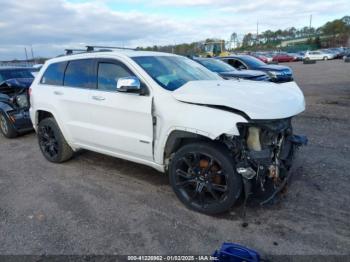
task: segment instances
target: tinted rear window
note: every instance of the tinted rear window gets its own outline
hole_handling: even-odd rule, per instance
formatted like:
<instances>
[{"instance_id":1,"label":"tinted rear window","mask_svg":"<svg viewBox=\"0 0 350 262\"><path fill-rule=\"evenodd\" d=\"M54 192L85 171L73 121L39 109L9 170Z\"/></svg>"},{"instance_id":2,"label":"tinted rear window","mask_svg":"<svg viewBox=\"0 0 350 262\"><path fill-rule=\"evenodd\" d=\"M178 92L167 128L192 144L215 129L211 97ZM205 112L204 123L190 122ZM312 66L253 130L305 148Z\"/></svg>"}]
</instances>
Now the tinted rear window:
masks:
<instances>
[{"instance_id":1,"label":"tinted rear window","mask_svg":"<svg viewBox=\"0 0 350 262\"><path fill-rule=\"evenodd\" d=\"M64 85L66 86L75 87L88 88L92 88L96 86L96 77L94 73L93 72L93 64L94 64L92 59L84 59L82 60L73 60L69 62L65 72L64 81Z\"/></svg>"},{"instance_id":2,"label":"tinted rear window","mask_svg":"<svg viewBox=\"0 0 350 262\"><path fill-rule=\"evenodd\" d=\"M66 67L66 62L61 62L59 63L54 63L48 66L41 80L42 85L43 84L52 85L63 85L64 72Z\"/></svg>"}]
</instances>

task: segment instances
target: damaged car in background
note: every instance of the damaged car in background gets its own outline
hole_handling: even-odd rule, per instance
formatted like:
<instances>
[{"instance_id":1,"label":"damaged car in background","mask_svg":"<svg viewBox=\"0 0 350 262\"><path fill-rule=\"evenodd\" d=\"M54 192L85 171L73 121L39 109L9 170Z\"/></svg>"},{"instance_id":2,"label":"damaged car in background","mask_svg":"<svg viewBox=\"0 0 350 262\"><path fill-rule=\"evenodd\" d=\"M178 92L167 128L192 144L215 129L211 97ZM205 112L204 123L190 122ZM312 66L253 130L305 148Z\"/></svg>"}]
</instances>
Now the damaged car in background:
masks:
<instances>
[{"instance_id":1,"label":"damaged car in background","mask_svg":"<svg viewBox=\"0 0 350 262\"><path fill-rule=\"evenodd\" d=\"M37 134L41 151L46 159L54 163L61 163L73 157L75 152L84 149L90 150L150 166L169 175L170 183L176 195L188 208L207 214L215 214L228 211L242 194L247 201L250 196L257 195L263 204L275 197L287 183L295 151L300 146L306 144L306 137L293 134L292 118L305 110L305 103L303 94L295 82L278 84L267 81L233 80L228 81L188 58L171 54L128 50L101 50L95 53L91 47L84 53L67 55L47 61L32 84L30 116Z\"/></svg>"},{"instance_id":2,"label":"damaged car in background","mask_svg":"<svg viewBox=\"0 0 350 262\"><path fill-rule=\"evenodd\" d=\"M33 129L29 114L29 95L28 90L34 78L30 71L26 68L14 68L10 67L8 68L0 68L0 130L3 135L8 138L12 138L16 137L20 134L24 133Z\"/></svg>"}]
</instances>

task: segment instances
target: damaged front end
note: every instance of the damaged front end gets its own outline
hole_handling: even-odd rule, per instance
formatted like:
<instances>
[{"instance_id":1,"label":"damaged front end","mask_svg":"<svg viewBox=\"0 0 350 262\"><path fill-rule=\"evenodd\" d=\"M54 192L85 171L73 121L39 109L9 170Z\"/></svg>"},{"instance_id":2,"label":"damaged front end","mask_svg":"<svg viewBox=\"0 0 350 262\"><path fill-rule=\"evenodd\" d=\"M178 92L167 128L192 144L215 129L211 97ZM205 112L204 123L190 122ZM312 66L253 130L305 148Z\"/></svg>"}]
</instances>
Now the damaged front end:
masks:
<instances>
[{"instance_id":1,"label":"damaged front end","mask_svg":"<svg viewBox=\"0 0 350 262\"><path fill-rule=\"evenodd\" d=\"M242 176L246 201L252 194L258 199L261 204L267 203L275 197L285 186L290 175L289 171L291 167L296 148L307 144L307 138L304 136L298 136L293 134L291 122L291 118L276 120L252 120L247 123L240 123L237 125L241 136L228 139L225 142L231 149L234 154L236 165L236 172Z\"/></svg>"},{"instance_id":2,"label":"damaged front end","mask_svg":"<svg viewBox=\"0 0 350 262\"><path fill-rule=\"evenodd\" d=\"M0 83L0 113L4 115L15 130L20 133L25 132L32 130L32 125L29 114L29 107L30 107L28 90L34 78L18 78L16 79L10 79Z\"/></svg>"}]
</instances>

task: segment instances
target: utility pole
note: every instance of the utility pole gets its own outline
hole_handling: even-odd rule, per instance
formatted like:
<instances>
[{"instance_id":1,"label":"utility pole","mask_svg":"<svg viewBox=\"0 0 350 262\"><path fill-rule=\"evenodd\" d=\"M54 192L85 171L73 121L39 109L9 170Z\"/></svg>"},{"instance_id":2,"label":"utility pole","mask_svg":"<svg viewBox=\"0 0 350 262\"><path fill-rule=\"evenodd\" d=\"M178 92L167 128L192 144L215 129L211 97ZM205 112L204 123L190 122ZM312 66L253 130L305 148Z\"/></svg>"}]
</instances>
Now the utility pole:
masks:
<instances>
[{"instance_id":1,"label":"utility pole","mask_svg":"<svg viewBox=\"0 0 350 262\"><path fill-rule=\"evenodd\" d=\"M257 23L256 38L256 46L258 46L259 42L259 23L257 19Z\"/></svg>"},{"instance_id":2,"label":"utility pole","mask_svg":"<svg viewBox=\"0 0 350 262\"><path fill-rule=\"evenodd\" d=\"M311 30L312 24L312 13L310 16L310 20L309 27Z\"/></svg>"},{"instance_id":3,"label":"utility pole","mask_svg":"<svg viewBox=\"0 0 350 262\"><path fill-rule=\"evenodd\" d=\"M34 62L34 54L32 44L31 46L31 55Z\"/></svg>"},{"instance_id":4,"label":"utility pole","mask_svg":"<svg viewBox=\"0 0 350 262\"><path fill-rule=\"evenodd\" d=\"M311 37L311 33L312 23L312 14L310 15L309 26L309 37Z\"/></svg>"},{"instance_id":5,"label":"utility pole","mask_svg":"<svg viewBox=\"0 0 350 262\"><path fill-rule=\"evenodd\" d=\"M24 49L25 51L26 61L28 61L28 56L26 46Z\"/></svg>"}]
</instances>

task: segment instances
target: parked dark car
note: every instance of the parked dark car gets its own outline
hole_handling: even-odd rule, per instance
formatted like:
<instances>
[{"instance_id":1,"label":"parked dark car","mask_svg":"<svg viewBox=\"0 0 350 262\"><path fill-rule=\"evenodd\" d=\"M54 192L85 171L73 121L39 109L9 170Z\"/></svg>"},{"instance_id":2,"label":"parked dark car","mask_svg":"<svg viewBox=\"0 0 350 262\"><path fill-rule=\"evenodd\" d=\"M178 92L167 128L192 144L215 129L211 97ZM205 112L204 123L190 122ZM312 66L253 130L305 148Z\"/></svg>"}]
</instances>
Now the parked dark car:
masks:
<instances>
[{"instance_id":1,"label":"parked dark car","mask_svg":"<svg viewBox=\"0 0 350 262\"><path fill-rule=\"evenodd\" d=\"M199 63L211 71L216 73L218 74L225 79L239 78L257 81L269 81L270 77L265 73L261 71L251 70L246 70L242 71L238 70L224 62L213 58L193 58L193 60Z\"/></svg>"},{"instance_id":2,"label":"parked dark car","mask_svg":"<svg viewBox=\"0 0 350 262\"><path fill-rule=\"evenodd\" d=\"M349 53L345 54L343 57L344 62L350 62L350 50Z\"/></svg>"},{"instance_id":3,"label":"parked dark car","mask_svg":"<svg viewBox=\"0 0 350 262\"><path fill-rule=\"evenodd\" d=\"M343 48L330 48L322 50L325 52L334 54L334 58L337 59L341 59L346 54L346 50Z\"/></svg>"},{"instance_id":4,"label":"parked dark car","mask_svg":"<svg viewBox=\"0 0 350 262\"><path fill-rule=\"evenodd\" d=\"M28 90L34 78L30 71L26 68L0 68L0 130L5 137L9 138L13 138L22 133L29 131L33 129L29 114L29 95Z\"/></svg>"},{"instance_id":5,"label":"parked dark car","mask_svg":"<svg viewBox=\"0 0 350 262\"><path fill-rule=\"evenodd\" d=\"M258 70L267 73L273 82L286 82L293 81L293 74L291 69L287 66L275 65L267 64L256 58L252 56L246 55L232 55L234 56L221 57L217 58L225 62L239 70Z\"/></svg>"}]
</instances>

